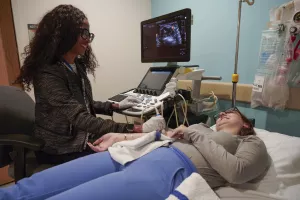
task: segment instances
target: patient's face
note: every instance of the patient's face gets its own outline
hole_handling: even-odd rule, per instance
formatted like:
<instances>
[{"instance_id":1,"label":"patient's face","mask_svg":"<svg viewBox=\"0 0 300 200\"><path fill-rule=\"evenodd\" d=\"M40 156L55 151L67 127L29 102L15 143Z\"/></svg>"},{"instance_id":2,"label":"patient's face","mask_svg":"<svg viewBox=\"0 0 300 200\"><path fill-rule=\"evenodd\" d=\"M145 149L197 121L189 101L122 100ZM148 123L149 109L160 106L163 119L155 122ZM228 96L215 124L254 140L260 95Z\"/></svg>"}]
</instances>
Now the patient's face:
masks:
<instances>
[{"instance_id":1,"label":"patient's face","mask_svg":"<svg viewBox=\"0 0 300 200\"><path fill-rule=\"evenodd\" d=\"M235 130L231 132L233 133L231 134L236 134L236 132L238 132L243 128L244 124L244 123L239 113L237 112L230 112L228 113L220 113L220 115L216 122L216 129L217 131L228 130Z\"/></svg>"}]
</instances>

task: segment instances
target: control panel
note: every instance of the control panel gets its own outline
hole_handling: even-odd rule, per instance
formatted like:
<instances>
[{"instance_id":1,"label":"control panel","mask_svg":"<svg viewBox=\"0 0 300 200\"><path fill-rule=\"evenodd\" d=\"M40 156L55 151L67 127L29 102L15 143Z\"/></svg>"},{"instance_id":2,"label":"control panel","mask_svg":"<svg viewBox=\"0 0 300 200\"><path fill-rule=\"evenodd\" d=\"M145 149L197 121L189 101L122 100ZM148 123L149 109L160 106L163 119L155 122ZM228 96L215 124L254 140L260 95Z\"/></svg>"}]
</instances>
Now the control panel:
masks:
<instances>
[{"instance_id":1,"label":"control panel","mask_svg":"<svg viewBox=\"0 0 300 200\"><path fill-rule=\"evenodd\" d=\"M138 116L145 115L149 113L151 113L155 111L155 108L158 108L162 106L163 102L163 100L170 96L168 92L160 95L159 96L155 96L146 94L136 93L133 91L130 92L126 93L126 95L130 96L134 96L138 98L142 101L141 103L133 107L123 111L124 114L134 116Z\"/></svg>"},{"instance_id":2,"label":"control panel","mask_svg":"<svg viewBox=\"0 0 300 200\"><path fill-rule=\"evenodd\" d=\"M150 113L156 110L154 108L159 108L163 103L164 99L170 96L169 93L163 93L165 89L165 85L169 82L178 68L176 67L151 67L147 72L143 78L138 86L133 90L115 96L109 99L109 101L117 103L124 99L128 96L133 96L140 99L143 102L129 109L123 111L124 114L134 116L138 116Z\"/></svg>"},{"instance_id":3,"label":"control panel","mask_svg":"<svg viewBox=\"0 0 300 200\"><path fill-rule=\"evenodd\" d=\"M149 95L156 96L160 95L161 91L159 91L148 89L142 89L138 88L133 91L135 93Z\"/></svg>"}]
</instances>

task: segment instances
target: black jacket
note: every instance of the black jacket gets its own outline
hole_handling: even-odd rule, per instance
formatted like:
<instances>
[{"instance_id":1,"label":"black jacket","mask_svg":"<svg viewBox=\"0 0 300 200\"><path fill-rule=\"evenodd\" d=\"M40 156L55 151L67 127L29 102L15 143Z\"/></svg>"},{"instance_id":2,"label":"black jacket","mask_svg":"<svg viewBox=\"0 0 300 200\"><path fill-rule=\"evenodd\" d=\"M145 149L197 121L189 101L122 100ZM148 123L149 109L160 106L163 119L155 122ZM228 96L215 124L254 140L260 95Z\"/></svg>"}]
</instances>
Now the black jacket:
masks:
<instances>
[{"instance_id":1,"label":"black jacket","mask_svg":"<svg viewBox=\"0 0 300 200\"><path fill-rule=\"evenodd\" d=\"M33 83L36 101L35 112L35 136L43 139L46 143L43 151L49 154L62 154L76 152L80 152L85 149L88 136L88 132L97 139L99 137L110 132L126 132L126 124L116 123L111 120L106 120L96 117L96 114L103 114L112 115L113 112L111 103L107 102L105 103L93 101L91 85L87 76L86 70L77 63L76 62L78 74L76 74L67 69L61 62L56 64L43 67L35 77ZM84 82L86 93L86 97L89 103L91 114L87 110L83 95L82 78Z\"/></svg>"}]
</instances>

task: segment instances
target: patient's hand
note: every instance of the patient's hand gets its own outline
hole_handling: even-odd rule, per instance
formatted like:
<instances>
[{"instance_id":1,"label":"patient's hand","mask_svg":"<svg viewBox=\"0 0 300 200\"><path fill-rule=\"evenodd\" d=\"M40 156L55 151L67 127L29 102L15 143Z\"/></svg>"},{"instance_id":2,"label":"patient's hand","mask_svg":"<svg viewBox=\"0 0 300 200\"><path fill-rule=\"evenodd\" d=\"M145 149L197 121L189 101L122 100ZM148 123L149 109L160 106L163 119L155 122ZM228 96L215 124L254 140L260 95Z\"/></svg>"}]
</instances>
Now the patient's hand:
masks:
<instances>
[{"instance_id":1,"label":"patient's hand","mask_svg":"<svg viewBox=\"0 0 300 200\"><path fill-rule=\"evenodd\" d=\"M187 130L187 126L186 128L184 125L182 125L180 126L174 130L170 131L167 131L166 134L168 137L178 139L182 139L183 137L184 132L188 131Z\"/></svg>"},{"instance_id":2,"label":"patient's hand","mask_svg":"<svg viewBox=\"0 0 300 200\"><path fill-rule=\"evenodd\" d=\"M96 152L101 152L105 151L115 143L123 140L124 137L125 136L119 133L109 133L107 134L106 134L94 142L93 144L89 143L88 144L90 148Z\"/></svg>"}]
</instances>

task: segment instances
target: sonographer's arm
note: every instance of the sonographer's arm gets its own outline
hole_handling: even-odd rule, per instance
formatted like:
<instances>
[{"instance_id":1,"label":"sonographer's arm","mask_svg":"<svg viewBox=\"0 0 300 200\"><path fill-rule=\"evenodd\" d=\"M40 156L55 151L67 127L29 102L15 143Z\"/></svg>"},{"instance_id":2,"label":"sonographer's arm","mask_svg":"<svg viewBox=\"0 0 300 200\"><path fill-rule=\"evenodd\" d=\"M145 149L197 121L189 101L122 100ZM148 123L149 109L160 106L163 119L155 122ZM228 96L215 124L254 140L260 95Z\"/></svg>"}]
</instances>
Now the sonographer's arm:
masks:
<instances>
[{"instance_id":1,"label":"sonographer's arm","mask_svg":"<svg viewBox=\"0 0 300 200\"><path fill-rule=\"evenodd\" d=\"M94 109L96 113L97 114L107 115L112 116L113 114L113 110L116 108L114 108L112 103L110 102L104 102L98 101L94 101L93 106Z\"/></svg>"},{"instance_id":2,"label":"sonographer's arm","mask_svg":"<svg viewBox=\"0 0 300 200\"><path fill-rule=\"evenodd\" d=\"M35 81L38 87L38 91L43 98L47 99L48 104L58 113L58 117L63 114L68 120L75 128L99 135L105 134L109 132L127 132L126 125L127 124L117 123L111 120L105 120L101 118L98 118L92 115L86 110L85 106L81 104L74 98L72 94L69 90L64 77L64 73L60 72L61 68L54 68L48 67L42 70Z\"/></svg>"}]
</instances>

